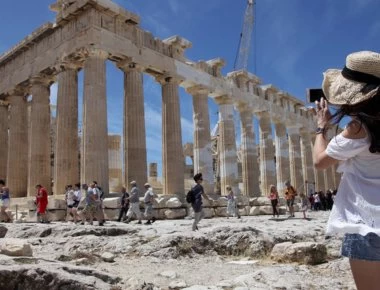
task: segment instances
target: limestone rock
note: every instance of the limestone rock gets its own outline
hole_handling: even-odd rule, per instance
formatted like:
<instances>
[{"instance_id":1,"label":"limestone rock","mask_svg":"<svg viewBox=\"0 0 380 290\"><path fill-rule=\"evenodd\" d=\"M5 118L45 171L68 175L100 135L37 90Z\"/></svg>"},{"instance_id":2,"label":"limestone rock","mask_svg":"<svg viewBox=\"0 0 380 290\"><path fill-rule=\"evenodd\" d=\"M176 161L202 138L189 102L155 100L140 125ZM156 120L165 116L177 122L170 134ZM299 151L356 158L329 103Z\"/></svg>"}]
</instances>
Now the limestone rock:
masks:
<instances>
[{"instance_id":1,"label":"limestone rock","mask_svg":"<svg viewBox=\"0 0 380 290\"><path fill-rule=\"evenodd\" d=\"M213 204L218 207L226 207L228 202L227 198L223 197L219 197L218 199L214 200Z\"/></svg>"},{"instance_id":2,"label":"limestone rock","mask_svg":"<svg viewBox=\"0 0 380 290\"><path fill-rule=\"evenodd\" d=\"M0 238L4 238L5 237L8 230L7 227L3 226L4 225L0 225Z\"/></svg>"},{"instance_id":3,"label":"limestone rock","mask_svg":"<svg viewBox=\"0 0 380 290\"><path fill-rule=\"evenodd\" d=\"M260 206L260 214L268 215L272 215L273 213L273 211L272 206Z\"/></svg>"},{"instance_id":4,"label":"limestone rock","mask_svg":"<svg viewBox=\"0 0 380 290\"><path fill-rule=\"evenodd\" d=\"M186 215L186 209L182 208L180 209L171 209L165 210L165 217L168 219L177 219L184 218Z\"/></svg>"},{"instance_id":5,"label":"limestone rock","mask_svg":"<svg viewBox=\"0 0 380 290\"><path fill-rule=\"evenodd\" d=\"M169 199L166 203L166 207L169 208L180 208L182 205L181 201L176 197L173 197Z\"/></svg>"},{"instance_id":6,"label":"limestone rock","mask_svg":"<svg viewBox=\"0 0 380 290\"><path fill-rule=\"evenodd\" d=\"M103 200L103 204L104 208L109 209L118 209L120 205L120 198L118 197L115 197L111 198L106 198Z\"/></svg>"},{"instance_id":7,"label":"limestone rock","mask_svg":"<svg viewBox=\"0 0 380 290\"><path fill-rule=\"evenodd\" d=\"M171 279L173 279L177 278L177 273L174 271L163 271L165 272L161 272L160 275L160 276L165 277Z\"/></svg>"},{"instance_id":8,"label":"limestone rock","mask_svg":"<svg viewBox=\"0 0 380 290\"><path fill-rule=\"evenodd\" d=\"M204 218L210 218L214 217L215 213L214 214L214 209L212 208L203 208L204 216Z\"/></svg>"},{"instance_id":9,"label":"limestone rock","mask_svg":"<svg viewBox=\"0 0 380 290\"><path fill-rule=\"evenodd\" d=\"M109 252L104 252L101 256L101 258L103 261L111 263L114 262L115 256L115 255Z\"/></svg>"},{"instance_id":10,"label":"limestone rock","mask_svg":"<svg viewBox=\"0 0 380 290\"><path fill-rule=\"evenodd\" d=\"M228 216L227 212L227 208L225 207L217 207L219 208L215 208L215 215L219 217L226 217Z\"/></svg>"},{"instance_id":11,"label":"limestone rock","mask_svg":"<svg viewBox=\"0 0 380 290\"><path fill-rule=\"evenodd\" d=\"M4 239L1 244L0 253L4 255L11 256L33 256L33 253L31 245L24 240L18 239Z\"/></svg>"},{"instance_id":12,"label":"limestone rock","mask_svg":"<svg viewBox=\"0 0 380 290\"><path fill-rule=\"evenodd\" d=\"M252 206L250 210L250 213L248 213L252 216L256 216L260 214L260 207L258 206Z\"/></svg>"},{"instance_id":13,"label":"limestone rock","mask_svg":"<svg viewBox=\"0 0 380 290\"><path fill-rule=\"evenodd\" d=\"M322 263L326 260L327 256L327 250L325 245L323 244L312 242L302 242L298 243L286 242L284 243L276 244L272 250L271 254L271 258L279 262L296 262L304 264L308 264L313 265Z\"/></svg>"},{"instance_id":14,"label":"limestone rock","mask_svg":"<svg viewBox=\"0 0 380 290\"><path fill-rule=\"evenodd\" d=\"M177 280L179 281L174 281L170 282L169 287L169 289L179 289L187 287L187 286L186 282L182 280Z\"/></svg>"},{"instance_id":15,"label":"limestone rock","mask_svg":"<svg viewBox=\"0 0 380 290\"><path fill-rule=\"evenodd\" d=\"M66 205L66 201L61 199L57 199L52 196L49 196L48 199L48 209L66 209L67 203Z\"/></svg>"}]
</instances>

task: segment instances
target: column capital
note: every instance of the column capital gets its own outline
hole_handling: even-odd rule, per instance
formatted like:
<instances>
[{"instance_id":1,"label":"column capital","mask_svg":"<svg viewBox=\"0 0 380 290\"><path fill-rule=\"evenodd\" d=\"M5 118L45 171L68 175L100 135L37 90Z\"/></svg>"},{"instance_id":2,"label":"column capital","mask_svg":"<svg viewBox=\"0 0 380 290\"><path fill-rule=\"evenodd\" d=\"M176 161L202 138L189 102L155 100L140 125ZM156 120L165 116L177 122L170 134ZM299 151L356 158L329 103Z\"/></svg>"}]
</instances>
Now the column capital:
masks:
<instances>
[{"instance_id":1,"label":"column capital","mask_svg":"<svg viewBox=\"0 0 380 290\"><path fill-rule=\"evenodd\" d=\"M81 59L79 60L63 59L56 64L55 63L54 70L58 73L60 73L67 70L78 70L83 67L83 60Z\"/></svg>"},{"instance_id":2,"label":"column capital","mask_svg":"<svg viewBox=\"0 0 380 290\"><path fill-rule=\"evenodd\" d=\"M208 96L210 92L211 91L207 88L201 85L196 85L194 86L193 86L186 88L187 93L188 93L193 96L201 95L205 95Z\"/></svg>"},{"instance_id":3,"label":"column capital","mask_svg":"<svg viewBox=\"0 0 380 290\"><path fill-rule=\"evenodd\" d=\"M53 76L49 75L40 74L35 76L34 76L30 78L30 85L31 87L35 85L41 85L46 87L50 87L50 86L54 81Z\"/></svg>"},{"instance_id":4,"label":"column capital","mask_svg":"<svg viewBox=\"0 0 380 290\"><path fill-rule=\"evenodd\" d=\"M144 71L144 67L138 64L131 61L131 59L127 58L129 59L125 59L116 63L117 67L123 71L123 72L128 73L126 72L136 71L141 73Z\"/></svg>"},{"instance_id":5,"label":"column capital","mask_svg":"<svg viewBox=\"0 0 380 290\"><path fill-rule=\"evenodd\" d=\"M269 118L270 118L270 112L266 111L261 111L263 112L257 112L255 113L256 117L260 120L260 119Z\"/></svg>"},{"instance_id":6,"label":"column capital","mask_svg":"<svg viewBox=\"0 0 380 290\"><path fill-rule=\"evenodd\" d=\"M222 96L215 97L214 99L215 101L218 105L233 104L233 100L231 96L226 95L222 95Z\"/></svg>"},{"instance_id":7,"label":"column capital","mask_svg":"<svg viewBox=\"0 0 380 290\"><path fill-rule=\"evenodd\" d=\"M7 95L6 100L10 99L10 97L18 96L25 97L28 95L28 88L26 87L17 86L15 87L9 91L8 91L6 95Z\"/></svg>"},{"instance_id":8,"label":"column capital","mask_svg":"<svg viewBox=\"0 0 380 290\"><path fill-rule=\"evenodd\" d=\"M171 84L175 84L179 85L182 81L182 80L176 77L170 75L164 74L165 75L160 75L155 78L157 82L163 85L171 83Z\"/></svg>"},{"instance_id":9,"label":"column capital","mask_svg":"<svg viewBox=\"0 0 380 290\"><path fill-rule=\"evenodd\" d=\"M9 102L1 100L0 101L0 106L4 107L8 107L9 106Z\"/></svg>"},{"instance_id":10,"label":"column capital","mask_svg":"<svg viewBox=\"0 0 380 290\"><path fill-rule=\"evenodd\" d=\"M241 114L253 114L252 107L250 107L248 103L244 102L241 102L241 101L236 104L236 108L239 112Z\"/></svg>"}]
</instances>

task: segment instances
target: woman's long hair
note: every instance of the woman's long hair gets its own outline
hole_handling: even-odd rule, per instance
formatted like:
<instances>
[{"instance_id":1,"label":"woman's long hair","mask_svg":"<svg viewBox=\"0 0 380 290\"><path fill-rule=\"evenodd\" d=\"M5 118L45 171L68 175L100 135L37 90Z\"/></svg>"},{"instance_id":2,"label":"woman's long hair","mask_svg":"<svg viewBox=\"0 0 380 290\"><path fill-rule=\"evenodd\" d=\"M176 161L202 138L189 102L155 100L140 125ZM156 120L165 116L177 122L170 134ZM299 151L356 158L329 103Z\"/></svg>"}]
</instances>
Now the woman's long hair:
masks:
<instances>
[{"instance_id":1,"label":"woman's long hair","mask_svg":"<svg viewBox=\"0 0 380 290\"><path fill-rule=\"evenodd\" d=\"M370 143L369 151L372 153L380 153L380 88L378 93L373 97L368 100L359 103L354 105L342 105L337 107L336 113L332 115L331 119L333 120L333 123L338 125L342 119L346 116L352 117L360 122L360 127L359 132L363 125L364 126L369 136L371 144Z\"/></svg>"}]
</instances>

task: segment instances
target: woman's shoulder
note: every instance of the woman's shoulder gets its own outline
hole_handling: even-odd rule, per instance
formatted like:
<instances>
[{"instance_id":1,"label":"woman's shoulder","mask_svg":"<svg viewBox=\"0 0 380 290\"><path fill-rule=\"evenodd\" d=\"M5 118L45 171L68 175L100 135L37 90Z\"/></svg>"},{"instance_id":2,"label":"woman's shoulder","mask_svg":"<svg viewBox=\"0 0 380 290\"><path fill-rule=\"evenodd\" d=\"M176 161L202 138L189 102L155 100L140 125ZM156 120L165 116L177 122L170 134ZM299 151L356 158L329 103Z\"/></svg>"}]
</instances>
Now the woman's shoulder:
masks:
<instances>
[{"instance_id":1,"label":"woman's shoulder","mask_svg":"<svg viewBox=\"0 0 380 290\"><path fill-rule=\"evenodd\" d=\"M351 120L347 125L341 134L344 138L351 139L363 139L367 137L367 133L365 128L363 124L356 120Z\"/></svg>"}]
</instances>

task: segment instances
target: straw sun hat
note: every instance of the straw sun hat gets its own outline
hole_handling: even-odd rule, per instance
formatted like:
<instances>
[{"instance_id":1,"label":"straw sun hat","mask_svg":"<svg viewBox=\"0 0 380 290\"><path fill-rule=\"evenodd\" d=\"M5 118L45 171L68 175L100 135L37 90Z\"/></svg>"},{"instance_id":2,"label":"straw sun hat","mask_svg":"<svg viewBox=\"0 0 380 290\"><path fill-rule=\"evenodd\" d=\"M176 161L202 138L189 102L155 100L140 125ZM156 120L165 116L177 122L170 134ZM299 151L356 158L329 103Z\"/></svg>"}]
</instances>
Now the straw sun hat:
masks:
<instances>
[{"instance_id":1,"label":"straw sun hat","mask_svg":"<svg viewBox=\"0 0 380 290\"><path fill-rule=\"evenodd\" d=\"M342 70L334 69L330 69L325 72L322 87L324 93L329 103L337 105L354 105L369 99L376 95L380 90L380 54L369 51L362 51L349 54L346 59L346 67Z\"/></svg>"}]
</instances>

